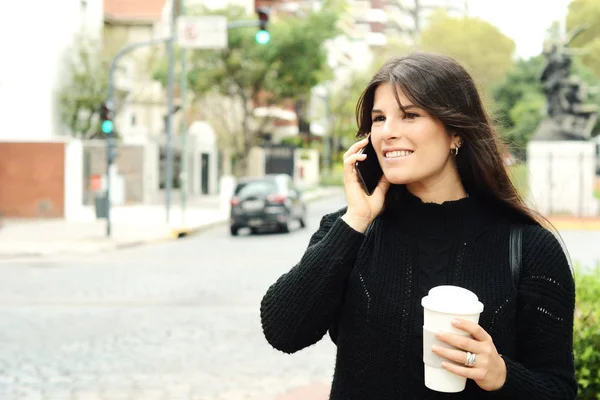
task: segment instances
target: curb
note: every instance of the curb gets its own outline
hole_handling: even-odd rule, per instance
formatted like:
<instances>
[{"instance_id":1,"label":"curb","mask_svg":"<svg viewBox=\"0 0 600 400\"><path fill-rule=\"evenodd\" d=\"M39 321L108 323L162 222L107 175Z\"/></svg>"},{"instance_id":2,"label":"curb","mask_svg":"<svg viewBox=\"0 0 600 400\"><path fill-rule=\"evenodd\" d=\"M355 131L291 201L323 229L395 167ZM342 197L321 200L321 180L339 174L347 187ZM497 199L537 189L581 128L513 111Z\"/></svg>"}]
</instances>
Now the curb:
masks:
<instances>
[{"instance_id":1,"label":"curb","mask_svg":"<svg viewBox=\"0 0 600 400\"><path fill-rule=\"evenodd\" d=\"M91 251L77 251L60 249L58 250L42 251L20 252L12 254L10 253L0 253L0 262L32 258L42 259L49 256L68 255L97 254L96 253L114 250L124 250L138 247L146 245L168 242L195 235L211 229L217 227L225 225L230 221L228 216L203 225L187 228L173 228L170 233L163 236L143 240L135 240L103 245L98 248ZM335 187L327 187L323 192L310 197L304 201L309 203L339 194L344 192Z\"/></svg>"},{"instance_id":2,"label":"curb","mask_svg":"<svg viewBox=\"0 0 600 400\"><path fill-rule=\"evenodd\" d=\"M204 225L196 227L188 228L173 229L172 232L173 239L177 239L195 235L204 231L214 228L214 227L226 225L229 221L229 216L219 221L217 221ZM306 203L310 203L316 201L342 193L344 192L336 187L328 187L332 189L327 189L322 193L312 196L305 200Z\"/></svg>"},{"instance_id":3,"label":"curb","mask_svg":"<svg viewBox=\"0 0 600 400\"><path fill-rule=\"evenodd\" d=\"M223 218L222 220L214 221L208 224L197 226L198 227L186 228L172 229L171 235L170 239L175 240L189 236L191 236L213 228L218 226L222 226L226 224L229 220L229 218Z\"/></svg>"}]
</instances>

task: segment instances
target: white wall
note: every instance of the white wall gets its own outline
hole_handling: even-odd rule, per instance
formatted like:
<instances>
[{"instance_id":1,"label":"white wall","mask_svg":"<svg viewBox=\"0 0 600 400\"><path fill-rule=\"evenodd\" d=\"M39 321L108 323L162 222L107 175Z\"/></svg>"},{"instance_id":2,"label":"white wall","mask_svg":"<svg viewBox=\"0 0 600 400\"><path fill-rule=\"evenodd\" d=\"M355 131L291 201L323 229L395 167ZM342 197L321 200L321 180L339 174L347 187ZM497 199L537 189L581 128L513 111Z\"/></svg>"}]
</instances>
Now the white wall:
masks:
<instances>
[{"instance_id":1,"label":"white wall","mask_svg":"<svg viewBox=\"0 0 600 400\"><path fill-rule=\"evenodd\" d=\"M598 211L598 202L593 196L595 173L595 146L594 142L564 141L531 141L528 146L527 151L529 175L530 201L534 207L544 214L566 214L578 216L596 216Z\"/></svg>"},{"instance_id":2,"label":"white wall","mask_svg":"<svg viewBox=\"0 0 600 400\"><path fill-rule=\"evenodd\" d=\"M248 169L247 174L248 176L259 177L265 175L265 163L266 161L265 152L263 148L256 146L250 149L248 157Z\"/></svg>"},{"instance_id":3,"label":"white wall","mask_svg":"<svg viewBox=\"0 0 600 400\"><path fill-rule=\"evenodd\" d=\"M303 189L317 186L320 180L319 157L319 152L315 149L296 149L294 154L295 160L295 170L294 183L301 189Z\"/></svg>"},{"instance_id":4,"label":"white wall","mask_svg":"<svg viewBox=\"0 0 600 400\"><path fill-rule=\"evenodd\" d=\"M187 179L188 189L191 193L202 194L201 182L202 170L202 153L209 154L209 161L208 168L209 172L208 181L208 194L217 194L219 185L218 168L218 152L216 134L211 125L205 121L194 121L190 127L188 132L187 145L188 151L192 151L187 155L191 160L188 164Z\"/></svg>"},{"instance_id":5,"label":"white wall","mask_svg":"<svg viewBox=\"0 0 600 400\"><path fill-rule=\"evenodd\" d=\"M57 91L62 85L64 70L64 54L71 45L76 33L84 26L95 35L99 35L103 19L103 0L87 0L87 7L83 8L80 0L31 0L27 1L0 1L0 48L3 54L0 70L0 106L3 128L0 132L0 139L9 139L14 136L24 140L47 140L62 133L58 115Z\"/></svg>"},{"instance_id":6,"label":"white wall","mask_svg":"<svg viewBox=\"0 0 600 400\"><path fill-rule=\"evenodd\" d=\"M160 149L158 143L145 143L144 150L144 198L144 204L148 204L155 195L157 190L159 187L159 153Z\"/></svg>"}]
</instances>

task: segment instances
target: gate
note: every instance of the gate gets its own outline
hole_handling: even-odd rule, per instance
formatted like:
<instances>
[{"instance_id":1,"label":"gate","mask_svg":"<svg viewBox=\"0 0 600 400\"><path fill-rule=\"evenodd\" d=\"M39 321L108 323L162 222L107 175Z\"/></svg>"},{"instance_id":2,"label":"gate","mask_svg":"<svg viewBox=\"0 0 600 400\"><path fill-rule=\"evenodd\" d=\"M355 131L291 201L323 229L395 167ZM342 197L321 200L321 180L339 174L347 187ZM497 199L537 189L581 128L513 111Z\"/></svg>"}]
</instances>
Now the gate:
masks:
<instances>
[{"instance_id":1,"label":"gate","mask_svg":"<svg viewBox=\"0 0 600 400\"><path fill-rule=\"evenodd\" d=\"M296 147L292 145L281 145L269 145L263 147L265 156L265 174L286 174L294 178L294 155Z\"/></svg>"}]
</instances>

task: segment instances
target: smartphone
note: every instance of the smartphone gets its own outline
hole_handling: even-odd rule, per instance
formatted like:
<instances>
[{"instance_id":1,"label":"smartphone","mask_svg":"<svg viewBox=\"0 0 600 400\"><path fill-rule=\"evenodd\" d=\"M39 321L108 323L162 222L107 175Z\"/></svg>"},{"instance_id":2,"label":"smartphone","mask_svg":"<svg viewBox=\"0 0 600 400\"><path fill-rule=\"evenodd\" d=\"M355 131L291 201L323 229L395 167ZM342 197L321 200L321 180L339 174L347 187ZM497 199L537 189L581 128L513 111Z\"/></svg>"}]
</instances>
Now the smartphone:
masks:
<instances>
[{"instance_id":1,"label":"smartphone","mask_svg":"<svg viewBox=\"0 0 600 400\"><path fill-rule=\"evenodd\" d=\"M383 172L379 163L376 152L371 142L371 138L369 134L367 145L358 153L367 155L366 159L362 161L358 161L355 163L355 167L358 177L358 179L367 195L371 196L383 176Z\"/></svg>"}]
</instances>

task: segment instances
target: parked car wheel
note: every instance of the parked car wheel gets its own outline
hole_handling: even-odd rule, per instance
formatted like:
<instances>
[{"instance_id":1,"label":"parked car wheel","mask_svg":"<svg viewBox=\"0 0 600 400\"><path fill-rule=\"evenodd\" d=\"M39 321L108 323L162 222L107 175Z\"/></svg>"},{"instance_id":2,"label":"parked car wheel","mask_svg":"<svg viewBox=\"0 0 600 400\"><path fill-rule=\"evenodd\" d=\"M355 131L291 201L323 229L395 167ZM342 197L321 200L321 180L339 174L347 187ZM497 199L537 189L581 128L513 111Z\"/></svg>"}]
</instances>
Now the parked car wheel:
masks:
<instances>
[{"instance_id":1,"label":"parked car wheel","mask_svg":"<svg viewBox=\"0 0 600 400\"><path fill-rule=\"evenodd\" d=\"M280 224L279 227L279 231L283 233L288 233L291 231L291 227L290 222L292 221L288 218L286 222Z\"/></svg>"},{"instance_id":2,"label":"parked car wheel","mask_svg":"<svg viewBox=\"0 0 600 400\"><path fill-rule=\"evenodd\" d=\"M235 226L231 226L230 228L230 232L232 236L238 236L238 228Z\"/></svg>"}]
</instances>

